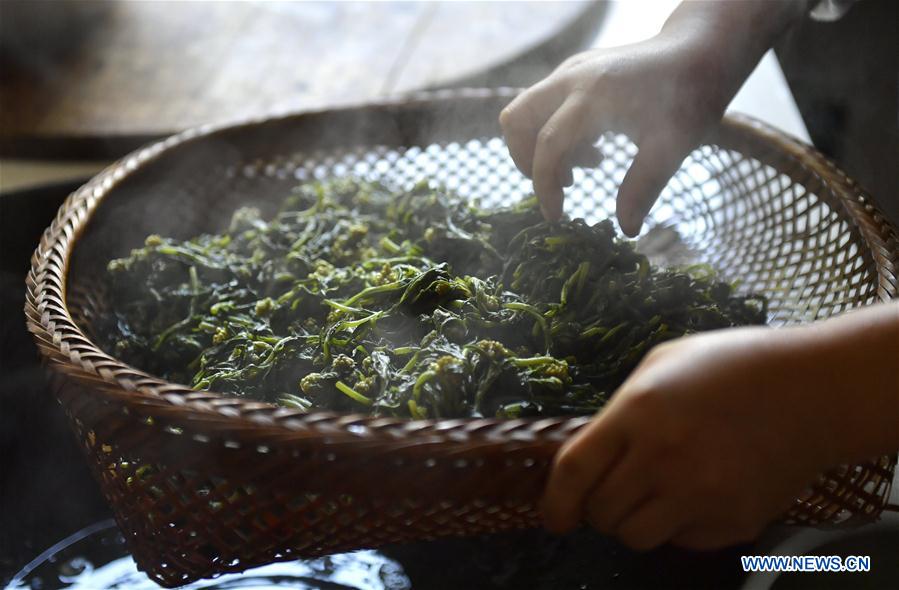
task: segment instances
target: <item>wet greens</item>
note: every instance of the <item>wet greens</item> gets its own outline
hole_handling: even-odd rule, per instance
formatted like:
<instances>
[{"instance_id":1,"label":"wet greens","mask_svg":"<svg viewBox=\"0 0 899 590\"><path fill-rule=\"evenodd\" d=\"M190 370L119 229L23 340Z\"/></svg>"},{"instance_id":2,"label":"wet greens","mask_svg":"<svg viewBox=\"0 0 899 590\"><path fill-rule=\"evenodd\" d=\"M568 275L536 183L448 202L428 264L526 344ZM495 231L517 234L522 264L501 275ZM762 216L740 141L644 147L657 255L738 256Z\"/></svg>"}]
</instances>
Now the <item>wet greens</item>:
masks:
<instances>
[{"instance_id":1,"label":"wet greens","mask_svg":"<svg viewBox=\"0 0 899 590\"><path fill-rule=\"evenodd\" d=\"M184 241L150 235L144 247L108 264L109 312L100 324L101 335L111 353L140 368L193 387L255 398L303 410L320 409L422 418L588 414L596 411L653 345L691 332L764 322L766 301L760 296L738 297L706 267L656 269L626 241L618 239L608 220L591 227L581 221L543 222L532 198L511 209L480 211L456 196L421 184L407 191L392 191L378 184L344 179L298 186L270 221L253 208L238 209L226 231Z\"/></svg>"}]
</instances>

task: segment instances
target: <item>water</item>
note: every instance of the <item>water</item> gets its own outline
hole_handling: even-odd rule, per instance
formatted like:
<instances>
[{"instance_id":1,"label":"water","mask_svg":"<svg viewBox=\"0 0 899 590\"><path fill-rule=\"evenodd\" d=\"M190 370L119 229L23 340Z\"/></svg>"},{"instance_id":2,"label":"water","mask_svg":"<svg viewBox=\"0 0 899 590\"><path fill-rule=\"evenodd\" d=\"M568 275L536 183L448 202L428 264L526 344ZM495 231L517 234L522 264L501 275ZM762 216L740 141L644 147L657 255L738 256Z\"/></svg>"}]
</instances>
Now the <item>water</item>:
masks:
<instances>
[{"instance_id":1,"label":"water","mask_svg":"<svg viewBox=\"0 0 899 590\"><path fill-rule=\"evenodd\" d=\"M357 551L311 560L273 564L184 586L188 590L274 589L369 590L455 590L473 588L488 590L612 590L618 588L647 588L670 587L739 589L746 577L739 565L740 555L761 553L758 547L743 545L715 552L691 552L668 547L645 553L634 552L586 528L560 538L540 530L519 531L474 538L452 538L384 547L379 551ZM13 580L7 590L50 590L64 588L84 590L159 590L155 583L138 571L113 520L96 524L58 543L26 566ZM872 558L872 571L864 576L873 579L884 572L889 583L868 586L897 588L895 570L886 565L895 561L896 543L887 539L878 550L874 545L852 546Z\"/></svg>"},{"instance_id":2,"label":"water","mask_svg":"<svg viewBox=\"0 0 899 590\"><path fill-rule=\"evenodd\" d=\"M104 521L83 530L62 541L35 559L13 578L6 590L52 590L56 589L89 590L125 589L130 590L158 590L159 586L137 569L126 548L124 540L113 521ZM317 559L273 564L255 568L239 574L227 574L211 580L203 580L181 587L185 590L266 590L271 589L338 590L410 590L412 585L400 564L375 551L360 551L351 553L337 554Z\"/></svg>"}]
</instances>

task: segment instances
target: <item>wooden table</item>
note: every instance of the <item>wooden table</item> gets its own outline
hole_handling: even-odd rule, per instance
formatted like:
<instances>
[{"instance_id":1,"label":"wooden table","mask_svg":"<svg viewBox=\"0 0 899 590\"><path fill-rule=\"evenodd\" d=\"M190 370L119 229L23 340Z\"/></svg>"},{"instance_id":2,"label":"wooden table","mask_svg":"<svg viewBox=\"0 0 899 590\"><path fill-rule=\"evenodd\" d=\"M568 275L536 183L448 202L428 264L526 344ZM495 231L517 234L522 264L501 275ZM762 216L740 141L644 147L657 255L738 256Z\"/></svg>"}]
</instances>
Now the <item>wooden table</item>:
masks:
<instances>
[{"instance_id":1,"label":"wooden table","mask_svg":"<svg viewBox=\"0 0 899 590\"><path fill-rule=\"evenodd\" d=\"M429 3L425 2L127 2L95 1L22 3L6 0L0 5L3 43L0 95L0 154L9 157L114 158L141 143L188 127L274 113L354 102L416 89L449 85L528 84L548 73L563 57L590 44L606 7L598 1Z\"/></svg>"}]
</instances>

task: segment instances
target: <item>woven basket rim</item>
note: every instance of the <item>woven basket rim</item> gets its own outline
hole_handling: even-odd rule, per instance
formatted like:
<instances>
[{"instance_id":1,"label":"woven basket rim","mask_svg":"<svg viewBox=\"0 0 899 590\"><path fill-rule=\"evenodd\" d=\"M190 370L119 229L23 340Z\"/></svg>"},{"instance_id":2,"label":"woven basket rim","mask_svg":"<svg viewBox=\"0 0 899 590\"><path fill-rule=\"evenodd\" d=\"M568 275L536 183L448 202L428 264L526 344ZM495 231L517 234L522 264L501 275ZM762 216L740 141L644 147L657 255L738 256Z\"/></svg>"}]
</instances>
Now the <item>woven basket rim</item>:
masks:
<instances>
[{"instance_id":1,"label":"woven basket rim","mask_svg":"<svg viewBox=\"0 0 899 590\"><path fill-rule=\"evenodd\" d=\"M123 363L99 348L74 321L67 307L66 285L70 259L78 240L100 203L124 180L164 154L189 146L192 142L222 133L291 120L311 119L364 109L387 110L415 105L423 106L446 99L473 101L514 97L520 89L501 88L497 89L458 89L416 93L407 97L249 119L242 122L197 127L139 149L113 163L72 194L65 201L34 252L26 282L26 321L39 349L54 369L78 381L90 383L90 390L111 400L140 406L147 415L164 414L171 422L217 424L217 429L239 428L242 432L261 431L284 438L307 437L321 424L332 440L392 437L391 430L400 429L406 434L435 434L465 422L468 436L495 436L498 428L507 433L523 431L559 440L588 421L590 417L535 418L511 420L494 419L410 420L318 411L306 413L271 404L192 388L155 377ZM736 137L775 152L785 153L801 163L838 196L845 218L856 226L874 258L878 280L877 299L887 301L898 297L899 241L896 230L873 205L856 183L813 147L747 115L726 115L714 138ZM352 425L369 425L362 434L346 427Z\"/></svg>"}]
</instances>

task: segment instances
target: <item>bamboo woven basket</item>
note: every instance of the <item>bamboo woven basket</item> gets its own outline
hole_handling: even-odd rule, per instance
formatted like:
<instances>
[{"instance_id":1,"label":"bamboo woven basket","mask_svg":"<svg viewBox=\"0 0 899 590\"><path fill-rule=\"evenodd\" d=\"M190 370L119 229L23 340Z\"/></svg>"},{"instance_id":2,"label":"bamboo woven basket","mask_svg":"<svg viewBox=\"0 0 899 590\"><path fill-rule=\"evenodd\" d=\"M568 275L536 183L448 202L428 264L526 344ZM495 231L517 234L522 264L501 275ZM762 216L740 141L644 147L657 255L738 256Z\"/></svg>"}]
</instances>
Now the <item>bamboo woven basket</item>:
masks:
<instances>
[{"instance_id":1,"label":"bamboo woven basket","mask_svg":"<svg viewBox=\"0 0 899 590\"><path fill-rule=\"evenodd\" d=\"M35 251L27 281L26 322L55 377L58 396L140 568L164 587L267 563L398 542L495 532L534 526L539 522L536 506L551 458L563 440L588 419L405 421L296 411L171 384L121 363L94 344L90 324L103 307L102 268L110 258L124 255L150 232L185 237L221 226L239 203L251 200L264 210L300 180L352 174L404 185L428 177L486 205L513 201L531 190L508 157L495 119L513 90L457 90L350 108L292 115L234 126L191 130L140 150L115 163L69 197ZM728 118L704 145L692 153L665 190L649 224L676 229L691 255L770 298L770 323L778 325L808 322L897 296L897 234L852 181L810 147L748 118ZM884 456L826 473L783 517L789 522L812 525L855 523L876 519L886 505L896 457ZM577 170L567 203L569 213L595 221L613 212L616 187L636 149L625 137L606 135L600 146L606 158L597 169Z\"/></svg>"}]
</instances>

